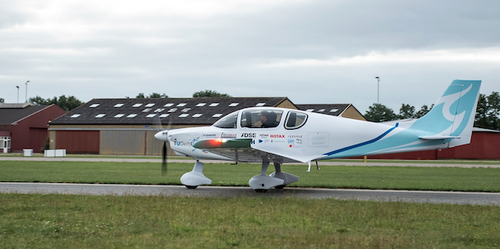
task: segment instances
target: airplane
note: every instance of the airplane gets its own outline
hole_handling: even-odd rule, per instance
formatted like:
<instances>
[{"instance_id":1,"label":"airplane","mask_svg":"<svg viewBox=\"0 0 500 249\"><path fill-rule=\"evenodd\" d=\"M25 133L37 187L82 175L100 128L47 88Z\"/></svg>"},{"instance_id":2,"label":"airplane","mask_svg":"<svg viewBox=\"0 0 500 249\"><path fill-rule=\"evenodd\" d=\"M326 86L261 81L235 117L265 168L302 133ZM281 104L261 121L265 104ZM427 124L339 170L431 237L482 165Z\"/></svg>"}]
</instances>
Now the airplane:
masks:
<instances>
[{"instance_id":1,"label":"airplane","mask_svg":"<svg viewBox=\"0 0 500 249\"><path fill-rule=\"evenodd\" d=\"M204 163L199 160L208 159L261 163L261 172L249 180L250 187L257 192L264 192L272 188L281 189L291 183L298 181L300 177L281 171L282 163L309 163L309 170L312 163L321 160L404 152L450 148L470 143L481 82L480 80L454 80L434 106L426 115L416 120L382 123L376 123L284 108L268 107L249 107L229 114L208 127L186 128L160 131L153 136L164 142L163 157L166 153L166 142L170 143L171 148L178 154L194 158L196 161L192 171L185 173L181 178L181 183L191 190L201 185L209 185L212 181L203 174ZM270 163L274 164L275 172L268 176L266 172Z\"/></svg>"}]
</instances>

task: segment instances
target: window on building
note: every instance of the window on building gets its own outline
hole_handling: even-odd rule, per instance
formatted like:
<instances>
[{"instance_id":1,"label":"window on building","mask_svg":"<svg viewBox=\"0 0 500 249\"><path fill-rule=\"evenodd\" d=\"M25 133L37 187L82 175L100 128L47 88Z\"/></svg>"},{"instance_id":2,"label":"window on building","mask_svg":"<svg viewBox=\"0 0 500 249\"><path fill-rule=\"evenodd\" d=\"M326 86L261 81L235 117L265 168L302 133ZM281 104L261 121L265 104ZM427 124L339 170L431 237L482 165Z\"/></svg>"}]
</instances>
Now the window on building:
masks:
<instances>
[{"instance_id":1,"label":"window on building","mask_svg":"<svg viewBox=\"0 0 500 249\"><path fill-rule=\"evenodd\" d=\"M0 147L3 151L3 147L4 148L10 149L11 147L11 138L8 136L4 136L0 137Z\"/></svg>"}]
</instances>

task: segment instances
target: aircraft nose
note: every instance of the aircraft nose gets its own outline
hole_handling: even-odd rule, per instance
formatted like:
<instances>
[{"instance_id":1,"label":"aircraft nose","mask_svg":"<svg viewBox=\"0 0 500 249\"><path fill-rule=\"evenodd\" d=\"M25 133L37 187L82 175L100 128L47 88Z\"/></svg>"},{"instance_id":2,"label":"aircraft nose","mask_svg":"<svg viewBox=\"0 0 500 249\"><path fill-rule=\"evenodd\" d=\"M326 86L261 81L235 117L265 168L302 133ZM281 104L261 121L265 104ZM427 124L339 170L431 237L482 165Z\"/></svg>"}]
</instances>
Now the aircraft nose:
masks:
<instances>
[{"instance_id":1,"label":"aircraft nose","mask_svg":"<svg viewBox=\"0 0 500 249\"><path fill-rule=\"evenodd\" d=\"M157 139L163 141L167 141L167 132L165 131L162 131L158 132L153 136Z\"/></svg>"}]
</instances>

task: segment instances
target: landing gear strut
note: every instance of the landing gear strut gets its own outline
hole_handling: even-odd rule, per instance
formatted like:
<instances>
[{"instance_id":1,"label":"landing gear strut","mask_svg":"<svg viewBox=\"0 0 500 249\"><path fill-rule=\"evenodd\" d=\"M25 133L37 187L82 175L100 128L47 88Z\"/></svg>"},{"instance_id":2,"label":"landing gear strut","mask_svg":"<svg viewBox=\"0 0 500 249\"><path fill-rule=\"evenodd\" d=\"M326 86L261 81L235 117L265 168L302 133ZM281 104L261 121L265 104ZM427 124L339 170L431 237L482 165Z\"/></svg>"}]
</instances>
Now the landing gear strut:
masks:
<instances>
[{"instance_id":1,"label":"landing gear strut","mask_svg":"<svg viewBox=\"0 0 500 249\"><path fill-rule=\"evenodd\" d=\"M195 189L200 185L207 185L211 184L212 180L208 178L202 173L204 165L204 163L202 163L197 160L191 172L188 172L183 175L180 180L182 184L186 186L189 189Z\"/></svg>"},{"instance_id":2,"label":"landing gear strut","mask_svg":"<svg viewBox=\"0 0 500 249\"><path fill-rule=\"evenodd\" d=\"M294 182L298 181L300 177L281 171L281 160L274 160L273 163L276 171L268 176L266 174L270 162L267 156L262 156L262 166L260 175L256 175L249 180L249 186L257 192L264 192L271 188L283 189L287 185Z\"/></svg>"}]
</instances>

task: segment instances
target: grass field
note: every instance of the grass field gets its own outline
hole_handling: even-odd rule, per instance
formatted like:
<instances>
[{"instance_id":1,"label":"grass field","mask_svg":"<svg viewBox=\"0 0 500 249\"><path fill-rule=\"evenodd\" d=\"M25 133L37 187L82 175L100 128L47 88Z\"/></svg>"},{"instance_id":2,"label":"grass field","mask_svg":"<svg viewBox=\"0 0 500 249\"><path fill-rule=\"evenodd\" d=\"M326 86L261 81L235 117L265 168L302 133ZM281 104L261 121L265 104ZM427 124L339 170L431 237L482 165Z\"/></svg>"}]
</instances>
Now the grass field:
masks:
<instances>
[{"instance_id":1,"label":"grass field","mask_svg":"<svg viewBox=\"0 0 500 249\"><path fill-rule=\"evenodd\" d=\"M342 201L333 199L311 200L284 198L193 198L150 196L146 197L132 196L105 196L37 195L0 194L0 239L2 248L232 248L236 247L243 248L495 248L500 246L500 208L492 206L453 205L443 204L420 204L389 202Z\"/></svg>"},{"instance_id":2,"label":"grass field","mask_svg":"<svg viewBox=\"0 0 500 249\"><path fill-rule=\"evenodd\" d=\"M143 196L107 196L20 194L0 194L0 248L236 248L496 248L500 247L500 206L486 206L360 201L327 199L317 200L290 198L218 198ZM492 168L368 167L323 166L320 171L305 172L306 165L284 165L283 170L300 176L301 180L291 186L347 188L450 190L499 192L500 169ZM180 184L179 179L182 174L192 169L192 163L170 163L168 174L161 177L159 163L69 162L0 161L0 181L114 183L149 184ZM236 185L247 186L250 178L260 172L260 164L205 164L204 174L213 180L213 185Z\"/></svg>"},{"instance_id":3,"label":"grass field","mask_svg":"<svg viewBox=\"0 0 500 249\"><path fill-rule=\"evenodd\" d=\"M500 168L460 168L438 167L395 167L373 166L322 166L320 171L313 169L310 173L305 172L307 165L283 165L282 170L302 177L299 181L289 186L312 187L345 188L430 190L479 191L500 192L500 185L498 181L500 174ZM0 181L43 182L101 183L154 184L180 184L180 176L192 169L192 163L170 163L167 176L160 175L160 165L156 163L102 162L21 161L0 161ZM260 173L260 164L240 164L236 165L224 164L206 164L204 168L204 175L213 180L212 185L231 186L248 186L248 181L251 177ZM271 173L274 169L270 167L267 173Z\"/></svg>"}]
</instances>

